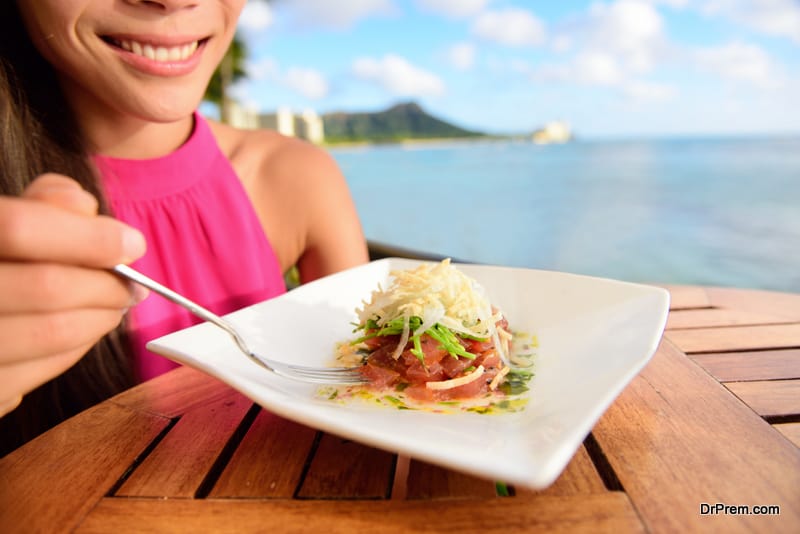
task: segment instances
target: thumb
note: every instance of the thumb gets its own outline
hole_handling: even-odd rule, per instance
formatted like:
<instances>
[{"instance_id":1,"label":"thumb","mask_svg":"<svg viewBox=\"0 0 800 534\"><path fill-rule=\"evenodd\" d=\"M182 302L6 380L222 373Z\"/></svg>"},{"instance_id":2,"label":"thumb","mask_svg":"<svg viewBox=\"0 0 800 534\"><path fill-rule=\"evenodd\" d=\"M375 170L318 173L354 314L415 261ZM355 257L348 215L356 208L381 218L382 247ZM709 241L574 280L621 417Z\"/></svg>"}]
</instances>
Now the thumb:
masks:
<instances>
[{"instance_id":1,"label":"thumb","mask_svg":"<svg viewBox=\"0 0 800 534\"><path fill-rule=\"evenodd\" d=\"M75 180L59 174L47 173L37 177L24 191L21 197L29 199L41 201L54 206L60 207L75 213L86 215L96 215L98 210L98 202L96 198L80 186Z\"/></svg>"}]
</instances>

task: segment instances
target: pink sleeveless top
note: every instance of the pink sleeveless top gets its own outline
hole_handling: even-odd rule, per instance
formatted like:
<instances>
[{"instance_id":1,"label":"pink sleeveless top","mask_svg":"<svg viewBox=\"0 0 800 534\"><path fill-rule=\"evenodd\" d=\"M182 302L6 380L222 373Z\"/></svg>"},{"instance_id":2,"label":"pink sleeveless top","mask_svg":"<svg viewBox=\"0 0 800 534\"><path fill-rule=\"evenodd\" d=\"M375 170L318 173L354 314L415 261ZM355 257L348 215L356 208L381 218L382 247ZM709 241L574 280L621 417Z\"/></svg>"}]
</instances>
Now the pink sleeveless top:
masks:
<instances>
[{"instance_id":1,"label":"pink sleeveless top","mask_svg":"<svg viewBox=\"0 0 800 534\"><path fill-rule=\"evenodd\" d=\"M195 114L195 128L189 140L172 154L157 159L131 160L95 156L111 211L117 218L142 231L147 241L147 252L133 267L218 314L224 314L286 292L284 280L279 264L240 181L218 146L207 123L199 114ZM178 365L145 349L146 341L200 322L194 315L158 295L153 294L129 311L128 322L138 376L146 381Z\"/></svg>"}]
</instances>

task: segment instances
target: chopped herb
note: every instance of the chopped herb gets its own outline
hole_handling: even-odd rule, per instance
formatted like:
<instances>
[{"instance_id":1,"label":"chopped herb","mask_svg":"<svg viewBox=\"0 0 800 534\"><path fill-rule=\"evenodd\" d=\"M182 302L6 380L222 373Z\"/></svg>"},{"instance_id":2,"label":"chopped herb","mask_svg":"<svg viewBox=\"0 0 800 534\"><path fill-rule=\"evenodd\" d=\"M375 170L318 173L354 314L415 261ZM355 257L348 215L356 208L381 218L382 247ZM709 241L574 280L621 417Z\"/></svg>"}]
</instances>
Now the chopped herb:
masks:
<instances>
[{"instance_id":1,"label":"chopped herb","mask_svg":"<svg viewBox=\"0 0 800 534\"><path fill-rule=\"evenodd\" d=\"M513 495L510 489L507 484L500 482L496 482L495 484L497 496L504 497L509 497Z\"/></svg>"}]
</instances>

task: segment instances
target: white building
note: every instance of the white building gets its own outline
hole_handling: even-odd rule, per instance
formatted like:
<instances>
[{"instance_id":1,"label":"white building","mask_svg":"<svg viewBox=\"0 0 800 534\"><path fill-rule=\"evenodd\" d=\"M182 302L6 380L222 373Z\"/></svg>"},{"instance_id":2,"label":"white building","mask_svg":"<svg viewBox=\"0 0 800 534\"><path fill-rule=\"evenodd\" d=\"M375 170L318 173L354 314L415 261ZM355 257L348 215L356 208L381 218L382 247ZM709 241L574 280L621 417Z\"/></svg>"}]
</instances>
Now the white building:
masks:
<instances>
[{"instance_id":1,"label":"white building","mask_svg":"<svg viewBox=\"0 0 800 534\"><path fill-rule=\"evenodd\" d=\"M325 137L324 130L324 123L321 117L314 111L310 109L306 109L297 119L298 133L299 136L315 144L319 144L323 142Z\"/></svg>"},{"instance_id":2,"label":"white building","mask_svg":"<svg viewBox=\"0 0 800 534\"><path fill-rule=\"evenodd\" d=\"M259 117L258 112L254 109L245 107L234 101L230 101L228 104L228 108L229 118L228 123L236 128L251 129L259 128Z\"/></svg>"},{"instance_id":3,"label":"white building","mask_svg":"<svg viewBox=\"0 0 800 534\"><path fill-rule=\"evenodd\" d=\"M236 102L231 102L229 109L229 124L237 128L250 129L263 128L275 130L284 135L302 138L317 145L323 143L325 139L324 126L324 121L314 110L308 109L299 114L295 114L287 107L279 107L274 114L260 114L254 109L245 107Z\"/></svg>"},{"instance_id":4,"label":"white building","mask_svg":"<svg viewBox=\"0 0 800 534\"><path fill-rule=\"evenodd\" d=\"M314 111L309 109L305 110L300 114L295 114L288 108L282 107L277 109L275 114L262 114L258 116L259 127L271 129L275 130L282 134L289 136L295 136L316 144L323 143L325 138L324 129L324 120Z\"/></svg>"},{"instance_id":5,"label":"white building","mask_svg":"<svg viewBox=\"0 0 800 534\"><path fill-rule=\"evenodd\" d=\"M564 143L570 141L572 138L572 134L570 126L567 122L561 121L553 121L546 124L544 127L537 130L532 134L532 139L535 144Z\"/></svg>"}]
</instances>

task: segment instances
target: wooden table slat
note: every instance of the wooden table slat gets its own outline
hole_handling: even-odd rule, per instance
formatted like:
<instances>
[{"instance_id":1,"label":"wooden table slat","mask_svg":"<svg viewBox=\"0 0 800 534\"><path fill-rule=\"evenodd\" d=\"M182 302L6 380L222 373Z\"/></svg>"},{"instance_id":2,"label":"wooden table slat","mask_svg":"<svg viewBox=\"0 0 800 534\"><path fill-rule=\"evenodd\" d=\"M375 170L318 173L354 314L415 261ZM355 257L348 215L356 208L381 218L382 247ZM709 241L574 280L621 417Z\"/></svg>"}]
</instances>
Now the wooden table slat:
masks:
<instances>
[{"instance_id":1,"label":"wooden table slat","mask_svg":"<svg viewBox=\"0 0 800 534\"><path fill-rule=\"evenodd\" d=\"M789 349L785 350L774 350L741 352L696 354L691 357L716 379L722 382L787 379L800 379L800 349Z\"/></svg>"},{"instance_id":2,"label":"wooden table slat","mask_svg":"<svg viewBox=\"0 0 800 534\"><path fill-rule=\"evenodd\" d=\"M732 326L758 325L792 323L792 320L776 315L752 312L734 309L710 308L708 309L698 309L676 310L670 312L666 326L667 330Z\"/></svg>"},{"instance_id":3,"label":"wooden table slat","mask_svg":"<svg viewBox=\"0 0 800 534\"><path fill-rule=\"evenodd\" d=\"M792 423L786 423L774 424L773 427L775 428L785 436L798 447L800 448L800 422L794 422Z\"/></svg>"},{"instance_id":4,"label":"wooden table slat","mask_svg":"<svg viewBox=\"0 0 800 534\"><path fill-rule=\"evenodd\" d=\"M320 499L338 498L383 499L388 497L392 486L392 476L396 455L329 434L323 434L301 487L297 494L299 498L315 498Z\"/></svg>"},{"instance_id":5,"label":"wooden table slat","mask_svg":"<svg viewBox=\"0 0 800 534\"><path fill-rule=\"evenodd\" d=\"M694 286L687 286L667 285L661 284L661 286L667 289L670 293L670 310L694 309L707 308L711 307L711 302L704 287Z\"/></svg>"},{"instance_id":6,"label":"wooden table slat","mask_svg":"<svg viewBox=\"0 0 800 534\"><path fill-rule=\"evenodd\" d=\"M713 307L735 309L755 313L761 313L780 317L800 323L800 293L775 292L771 291L711 287L705 290Z\"/></svg>"},{"instance_id":7,"label":"wooden table slat","mask_svg":"<svg viewBox=\"0 0 800 534\"><path fill-rule=\"evenodd\" d=\"M70 424L56 427L17 450L0 459L0 529L4 534L37 532L70 531L82 520L85 515L122 477L125 472L170 423L169 419L150 414L141 413L110 403L98 405L71 418Z\"/></svg>"},{"instance_id":8,"label":"wooden table slat","mask_svg":"<svg viewBox=\"0 0 800 534\"><path fill-rule=\"evenodd\" d=\"M537 491L528 489L516 488L516 496L521 497L536 497L544 495L553 496L563 496L598 493L606 492L607 490L603 481L588 453L585 446L581 446L565 469L552 485L545 489Z\"/></svg>"},{"instance_id":9,"label":"wooden table slat","mask_svg":"<svg viewBox=\"0 0 800 534\"><path fill-rule=\"evenodd\" d=\"M731 518L708 518L699 513L700 503L724 503L734 505L774 504L781 506L781 515L767 519L757 516L736 516L739 529L762 530L768 520L771 530L800 524L800 451L669 342L663 342L649 365L631 383L596 425L593 434L647 527L655 531L682 532L716 528Z\"/></svg>"},{"instance_id":10,"label":"wooden table slat","mask_svg":"<svg viewBox=\"0 0 800 534\"><path fill-rule=\"evenodd\" d=\"M226 395L203 407L202 411L196 409L186 412L169 432L115 493L119 496L162 497L193 497L213 466L220 452L234 433L252 404L250 400L231 388Z\"/></svg>"},{"instance_id":11,"label":"wooden table slat","mask_svg":"<svg viewBox=\"0 0 800 534\"><path fill-rule=\"evenodd\" d=\"M779 380L775 381L730 382L725 385L757 413L763 417L775 417L800 416L800 380Z\"/></svg>"},{"instance_id":12,"label":"wooden table slat","mask_svg":"<svg viewBox=\"0 0 800 534\"><path fill-rule=\"evenodd\" d=\"M716 328L679 329L669 331L664 335L681 350L688 354L708 352L740 351L768 349L800 348L800 322L791 324L747 326Z\"/></svg>"},{"instance_id":13,"label":"wooden table slat","mask_svg":"<svg viewBox=\"0 0 800 534\"><path fill-rule=\"evenodd\" d=\"M179 416L187 411L198 408L204 405L216 402L230 393L230 387L213 377L190 367L180 367L175 370L133 388L114 397L112 402L139 410L144 410L171 418Z\"/></svg>"},{"instance_id":14,"label":"wooden table slat","mask_svg":"<svg viewBox=\"0 0 800 534\"><path fill-rule=\"evenodd\" d=\"M280 532L289 533L324 532L328 534L362 532L373 534L405 532L472 532L507 534L511 532L528 532L540 530L551 532L642 532L643 528L628 498L620 491L601 494L567 497L543 496L534 500L507 498L421 501L417 500L396 501L390 500L374 501L236 500L149 500L106 498L88 515L76 533L83 534L118 532L213 532L221 534L247 532Z\"/></svg>"},{"instance_id":15,"label":"wooden table slat","mask_svg":"<svg viewBox=\"0 0 800 534\"><path fill-rule=\"evenodd\" d=\"M236 498L291 498L300 484L304 466L313 446L318 431L263 410L257 416L244 438L209 493L209 497Z\"/></svg>"},{"instance_id":16,"label":"wooden table slat","mask_svg":"<svg viewBox=\"0 0 800 534\"><path fill-rule=\"evenodd\" d=\"M427 500L432 499L473 498L491 498L497 495L495 482L453 471L435 465L411 459L407 482L406 499L422 499Z\"/></svg>"}]
</instances>

